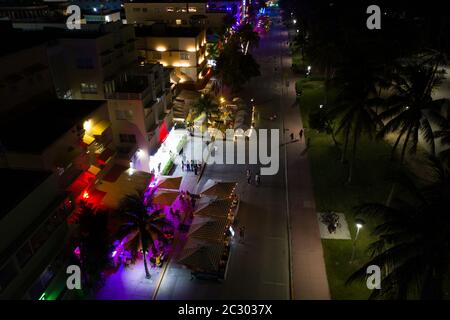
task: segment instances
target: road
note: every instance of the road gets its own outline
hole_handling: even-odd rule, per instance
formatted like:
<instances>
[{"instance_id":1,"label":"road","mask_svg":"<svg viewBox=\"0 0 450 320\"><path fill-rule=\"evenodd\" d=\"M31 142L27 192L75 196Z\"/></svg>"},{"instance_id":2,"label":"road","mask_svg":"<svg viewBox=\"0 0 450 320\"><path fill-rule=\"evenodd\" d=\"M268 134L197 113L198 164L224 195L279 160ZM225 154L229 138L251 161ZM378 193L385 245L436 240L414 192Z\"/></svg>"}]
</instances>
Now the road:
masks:
<instances>
[{"instance_id":1,"label":"road","mask_svg":"<svg viewBox=\"0 0 450 320\"><path fill-rule=\"evenodd\" d=\"M304 149L304 143L299 141L285 145L283 141L288 141L291 131L297 136L301 126L301 121L298 107L295 103L294 77L290 70L291 63L287 46L287 31L280 26L274 25L269 34L262 36L259 47L253 54L261 67L261 76L252 80L238 96L249 102L254 97L257 114L256 128L280 129L281 145L279 152L279 172L272 176L263 176L261 186L247 185L245 173L248 168L255 174L259 165L214 165L208 166L200 183L204 183L209 178L218 180L239 182L237 192L242 200L238 216L239 225L246 228L245 242L242 244L235 241L232 246L227 275L227 279L221 284L198 280L191 280L189 271L174 263L169 265L160 283L156 298L164 300L175 299L330 299L315 209L307 158L301 155ZM275 112L278 117L274 122L268 119ZM290 130L283 134L283 125Z\"/></svg>"}]
</instances>

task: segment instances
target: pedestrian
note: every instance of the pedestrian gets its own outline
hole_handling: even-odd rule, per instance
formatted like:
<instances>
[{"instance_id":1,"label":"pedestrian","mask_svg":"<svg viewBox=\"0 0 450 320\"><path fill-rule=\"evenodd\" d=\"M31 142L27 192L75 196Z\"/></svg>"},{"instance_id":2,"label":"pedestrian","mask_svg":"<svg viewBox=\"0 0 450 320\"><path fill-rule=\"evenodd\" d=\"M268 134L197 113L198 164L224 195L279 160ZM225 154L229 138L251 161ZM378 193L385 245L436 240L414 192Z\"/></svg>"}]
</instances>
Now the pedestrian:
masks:
<instances>
[{"instance_id":1,"label":"pedestrian","mask_svg":"<svg viewBox=\"0 0 450 320\"><path fill-rule=\"evenodd\" d=\"M290 135L291 141L294 139L294 135L292 132Z\"/></svg>"},{"instance_id":2,"label":"pedestrian","mask_svg":"<svg viewBox=\"0 0 450 320\"><path fill-rule=\"evenodd\" d=\"M190 171L190 166L189 161L187 161L186 166L186 171Z\"/></svg>"},{"instance_id":3,"label":"pedestrian","mask_svg":"<svg viewBox=\"0 0 450 320\"><path fill-rule=\"evenodd\" d=\"M248 168L247 171L247 181L249 185L251 182L251 172Z\"/></svg>"},{"instance_id":4,"label":"pedestrian","mask_svg":"<svg viewBox=\"0 0 450 320\"><path fill-rule=\"evenodd\" d=\"M239 228L239 237L240 237L239 241L240 243L244 243L245 231L245 227L243 226Z\"/></svg>"},{"instance_id":5,"label":"pedestrian","mask_svg":"<svg viewBox=\"0 0 450 320\"><path fill-rule=\"evenodd\" d=\"M183 172L184 170L184 168L185 164L183 160L182 161L182 167L181 168Z\"/></svg>"},{"instance_id":6,"label":"pedestrian","mask_svg":"<svg viewBox=\"0 0 450 320\"><path fill-rule=\"evenodd\" d=\"M260 175L256 174L255 177L255 182L258 187L260 184Z\"/></svg>"},{"instance_id":7,"label":"pedestrian","mask_svg":"<svg viewBox=\"0 0 450 320\"><path fill-rule=\"evenodd\" d=\"M194 173L196 176L198 172L198 168L197 164L194 164Z\"/></svg>"},{"instance_id":8,"label":"pedestrian","mask_svg":"<svg viewBox=\"0 0 450 320\"><path fill-rule=\"evenodd\" d=\"M161 163L159 163L158 166L158 173L162 172L161 171Z\"/></svg>"},{"instance_id":9,"label":"pedestrian","mask_svg":"<svg viewBox=\"0 0 450 320\"><path fill-rule=\"evenodd\" d=\"M303 136L303 129L301 129L299 133L299 136L301 140Z\"/></svg>"}]
</instances>

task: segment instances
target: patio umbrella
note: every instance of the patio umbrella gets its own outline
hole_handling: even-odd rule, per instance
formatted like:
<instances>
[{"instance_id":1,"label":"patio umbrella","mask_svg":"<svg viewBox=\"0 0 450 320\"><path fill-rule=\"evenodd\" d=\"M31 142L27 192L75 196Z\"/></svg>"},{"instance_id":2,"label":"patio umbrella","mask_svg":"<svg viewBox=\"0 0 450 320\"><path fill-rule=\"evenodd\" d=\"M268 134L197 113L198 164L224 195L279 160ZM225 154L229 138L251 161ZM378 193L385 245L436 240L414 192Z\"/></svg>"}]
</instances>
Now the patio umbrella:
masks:
<instances>
[{"instance_id":1,"label":"patio umbrella","mask_svg":"<svg viewBox=\"0 0 450 320\"><path fill-rule=\"evenodd\" d=\"M162 177L163 181L158 184L158 189L175 190L179 190L182 181L182 177L181 176L179 177L168 177L166 178Z\"/></svg>"},{"instance_id":2,"label":"patio umbrella","mask_svg":"<svg viewBox=\"0 0 450 320\"><path fill-rule=\"evenodd\" d=\"M155 196L154 201L154 203L156 203L162 206L171 206L173 203L177 198L179 194L178 192L160 192Z\"/></svg>"},{"instance_id":3,"label":"patio umbrella","mask_svg":"<svg viewBox=\"0 0 450 320\"><path fill-rule=\"evenodd\" d=\"M224 249L224 243L207 241L196 239L189 239L179 257L176 261L180 264L184 265L190 268L195 270L210 271L218 271L219 267L219 263Z\"/></svg>"}]
</instances>

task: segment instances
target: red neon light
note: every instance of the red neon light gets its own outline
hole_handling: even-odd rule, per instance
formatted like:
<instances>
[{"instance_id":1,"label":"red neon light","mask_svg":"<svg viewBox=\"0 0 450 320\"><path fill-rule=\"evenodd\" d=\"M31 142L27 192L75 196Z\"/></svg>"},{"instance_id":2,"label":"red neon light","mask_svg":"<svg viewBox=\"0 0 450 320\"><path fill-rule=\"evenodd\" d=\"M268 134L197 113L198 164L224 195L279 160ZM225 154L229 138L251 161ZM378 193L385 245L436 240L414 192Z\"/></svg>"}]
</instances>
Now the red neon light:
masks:
<instances>
[{"instance_id":1,"label":"red neon light","mask_svg":"<svg viewBox=\"0 0 450 320\"><path fill-rule=\"evenodd\" d=\"M165 121L163 121L160 128L159 137L159 143L162 144L165 140L167 138L168 134L167 126Z\"/></svg>"}]
</instances>

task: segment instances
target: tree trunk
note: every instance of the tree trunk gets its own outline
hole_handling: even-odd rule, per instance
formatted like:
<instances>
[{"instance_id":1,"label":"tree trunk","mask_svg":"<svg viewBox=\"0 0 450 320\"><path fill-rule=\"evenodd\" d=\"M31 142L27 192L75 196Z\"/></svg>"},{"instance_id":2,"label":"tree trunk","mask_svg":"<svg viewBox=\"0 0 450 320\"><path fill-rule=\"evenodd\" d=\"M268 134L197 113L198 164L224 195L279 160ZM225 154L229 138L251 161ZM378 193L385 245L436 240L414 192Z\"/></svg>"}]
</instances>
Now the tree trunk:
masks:
<instances>
[{"instance_id":1,"label":"tree trunk","mask_svg":"<svg viewBox=\"0 0 450 320\"><path fill-rule=\"evenodd\" d=\"M400 131L398 138L397 138L395 143L391 152L391 161L394 160L395 154L395 152L402 136L403 136L404 131L402 131L401 133Z\"/></svg>"},{"instance_id":2,"label":"tree trunk","mask_svg":"<svg viewBox=\"0 0 450 320\"><path fill-rule=\"evenodd\" d=\"M389 207L392 201L395 191L396 184L395 181L392 185L391 190L386 201L386 206Z\"/></svg>"},{"instance_id":3,"label":"tree trunk","mask_svg":"<svg viewBox=\"0 0 450 320\"><path fill-rule=\"evenodd\" d=\"M357 139L357 135L355 131L354 136L352 154L352 159L350 165L349 172L348 181L349 185L352 181L354 166L356 155Z\"/></svg>"},{"instance_id":4,"label":"tree trunk","mask_svg":"<svg viewBox=\"0 0 450 320\"><path fill-rule=\"evenodd\" d=\"M145 269L146 279L150 279L151 277L150 272L149 272L147 263L146 258L146 252L143 248L143 253L144 267Z\"/></svg>"},{"instance_id":5,"label":"tree trunk","mask_svg":"<svg viewBox=\"0 0 450 320\"><path fill-rule=\"evenodd\" d=\"M409 128L408 130L407 137L406 135L405 140L403 145L400 161L401 164L405 163L404 162L405 154L408 142L409 142L409 138L412 130L412 128Z\"/></svg>"},{"instance_id":6,"label":"tree trunk","mask_svg":"<svg viewBox=\"0 0 450 320\"><path fill-rule=\"evenodd\" d=\"M341 157L341 163L344 163L347 150L349 137L349 133L347 130L345 134L344 146Z\"/></svg>"}]
</instances>

